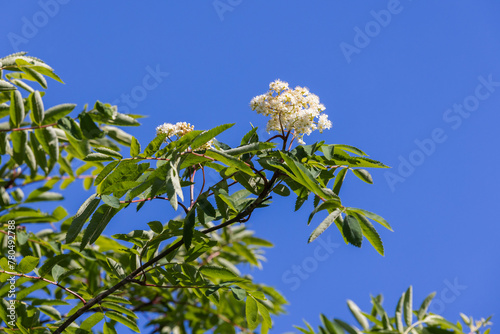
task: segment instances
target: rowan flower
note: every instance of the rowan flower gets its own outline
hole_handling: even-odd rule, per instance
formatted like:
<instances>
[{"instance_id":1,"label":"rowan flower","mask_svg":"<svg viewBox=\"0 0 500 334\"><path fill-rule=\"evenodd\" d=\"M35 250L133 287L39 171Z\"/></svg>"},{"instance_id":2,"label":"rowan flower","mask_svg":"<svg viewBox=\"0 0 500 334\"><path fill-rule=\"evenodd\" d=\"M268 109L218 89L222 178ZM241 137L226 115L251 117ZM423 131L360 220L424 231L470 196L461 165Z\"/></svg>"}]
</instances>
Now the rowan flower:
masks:
<instances>
[{"instance_id":1,"label":"rowan flower","mask_svg":"<svg viewBox=\"0 0 500 334\"><path fill-rule=\"evenodd\" d=\"M315 130L319 130L321 134L325 129L330 129L332 124L327 115L322 113L325 109L324 105L320 103L318 96L309 92L308 88L297 86L294 90L290 89L288 83L278 79L270 83L268 92L253 98L250 103L251 108L259 114L270 117L266 128L268 132L273 131L286 132L290 131L300 144L306 144L303 140L303 135L309 135Z\"/></svg>"},{"instance_id":2,"label":"rowan flower","mask_svg":"<svg viewBox=\"0 0 500 334\"><path fill-rule=\"evenodd\" d=\"M158 135L163 133L167 135L167 138L172 138L170 137L176 136L179 138L188 133L194 130L194 126L189 123L185 122L178 122L175 124L169 123L165 123L161 125L156 128L156 134ZM195 150L203 150L212 148L213 140L210 140L205 144Z\"/></svg>"}]
</instances>

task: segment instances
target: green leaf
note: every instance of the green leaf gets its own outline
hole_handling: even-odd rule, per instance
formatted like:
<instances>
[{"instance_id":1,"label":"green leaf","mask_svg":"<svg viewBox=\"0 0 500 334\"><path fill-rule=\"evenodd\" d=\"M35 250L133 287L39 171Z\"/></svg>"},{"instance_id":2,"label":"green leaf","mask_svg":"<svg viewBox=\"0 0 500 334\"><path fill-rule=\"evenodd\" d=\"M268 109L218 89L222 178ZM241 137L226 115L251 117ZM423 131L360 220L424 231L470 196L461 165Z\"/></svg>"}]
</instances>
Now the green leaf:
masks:
<instances>
[{"instance_id":1,"label":"green leaf","mask_svg":"<svg viewBox=\"0 0 500 334\"><path fill-rule=\"evenodd\" d=\"M130 153L131 157L135 157L139 155L141 150L140 144L138 140L134 137L132 137L132 139L130 149Z\"/></svg>"},{"instance_id":2,"label":"green leaf","mask_svg":"<svg viewBox=\"0 0 500 334\"><path fill-rule=\"evenodd\" d=\"M200 272L204 275L214 278L216 278L226 280L230 280L239 279L239 277L234 273L228 269L223 267L215 266L203 266L200 268Z\"/></svg>"},{"instance_id":3,"label":"green leaf","mask_svg":"<svg viewBox=\"0 0 500 334\"><path fill-rule=\"evenodd\" d=\"M347 305L351 312L358 322L362 327L364 331L368 331L369 327L369 325L368 321L358 306L351 300L347 300Z\"/></svg>"},{"instance_id":4,"label":"green leaf","mask_svg":"<svg viewBox=\"0 0 500 334\"><path fill-rule=\"evenodd\" d=\"M61 104L54 106L50 108L45 111L45 115L42 124L45 125L51 124L56 122L71 112L76 106L77 105L73 104L65 103L66 104Z\"/></svg>"},{"instance_id":5,"label":"green leaf","mask_svg":"<svg viewBox=\"0 0 500 334\"><path fill-rule=\"evenodd\" d=\"M34 270L37 266L39 262L39 258L31 256L25 256L20 262L16 268L18 272L25 274L27 274Z\"/></svg>"},{"instance_id":6,"label":"green leaf","mask_svg":"<svg viewBox=\"0 0 500 334\"><path fill-rule=\"evenodd\" d=\"M257 301L257 305L259 313L260 313L263 318L264 324L267 325L268 328L272 328L272 322L269 311L266 306L261 303L262 302Z\"/></svg>"},{"instance_id":7,"label":"green leaf","mask_svg":"<svg viewBox=\"0 0 500 334\"><path fill-rule=\"evenodd\" d=\"M247 294L245 290L237 286L234 286L230 288L235 299L236 299L240 301L244 300L246 298Z\"/></svg>"},{"instance_id":8,"label":"green leaf","mask_svg":"<svg viewBox=\"0 0 500 334\"><path fill-rule=\"evenodd\" d=\"M113 113L113 109L110 106L103 103L99 101L96 101L94 108L100 113L110 118L113 117L114 111Z\"/></svg>"},{"instance_id":9,"label":"green leaf","mask_svg":"<svg viewBox=\"0 0 500 334\"><path fill-rule=\"evenodd\" d=\"M101 138L104 136L104 132L95 124L91 117L88 113L81 113L79 116L81 129L84 136L89 139Z\"/></svg>"},{"instance_id":10,"label":"green leaf","mask_svg":"<svg viewBox=\"0 0 500 334\"><path fill-rule=\"evenodd\" d=\"M38 141L42 146L45 152L49 155L52 160L57 161L59 157L59 142L55 130L51 127L46 127L48 128L35 129L35 135Z\"/></svg>"},{"instance_id":11,"label":"green leaf","mask_svg":"<svg viewBox=\"0 0 500 334\"><path fill-rule=\"evenodd\" d=\"M29 98L30 106L31 106L33 122L37 124L37 125L41 125L43 121L44 117L44 107L42 99L39 91L35 91L34 93L30 94Z\"/></svg>"},{"instance_id":12,"label":"green leaf","mask_svg":"<svg viewBox=\"0 0 500 334\"><path fill-rule=\"evenodd\" d=\"M41 305L37 307L40 311L47 315L51 318L57 321L62 319L62 317L60 313L57 309L52 306L46 305Z\"/></svg>"},{"instance_id":13,"label":"green leaf","mask_svg":"<svg viewBox=\"0 0 500 334\"><path fill-rule=\"evenodd\" d=\"M96 178L94 182L94 186L96 186L100 184L105 178L109 173L111 173L120 162L121 161L112 161L103 168Z\"/></svg>"},{"instance_id":14,"label":"green leaf","mask_svg":"<svg viewBox=\"0 0 500 334\"><path fill-rule=\"evenodd\" d=\"M79 250L83 250L87 244L91 244L96 241L112 218L112 217L120 210L109 206L103 203L96 211L93 215L87 228L84 233Z\"/></svg>"},{"instance_id":15,"label":"green leaf","mask_svg":"<svg viewBox=\"0 0 500 334\"><path fill-rule=\"evenodd\" d=\"M59 201L64 199L64 198L61 193L51 192L47 191L42 193L38 193L34 191L28 197L25 201L25 203L30 203L44 201Z\"/></svg>"},{"instance_id":16,"label":"green leaf","mask_svg":"<svg viewBox=\"0 0 500 334\"><path fill-rule=\"evenodd\" d=\"M356 213L350 213L359 221L363 234L374 248L376 249L378 253L384 256L384 248L383 243L378 233L374 227L368 219L361 215Z\"/></svg>"},{"instance_id":17,"label":"green leaf","mask_svg":"<svg viewBox=\"0 0 500 334\"><path fill-rule=\"evenodd\" d=\"M121 154L111 149L104 147L96 147L92 148L97 152L100 153L113 157L120 159L122 159L123 158Z\"/></svg>"},{"instance_id":18,"label":"green leaf","mask_svg":"<svg viewBox=\"0 0 500 334\"><path fill-rule=\"evenodd\" d=\"M430 294L429 294L422 303L419 309L417 317L419 321L420 320L424 319L425 315L427 314L428 308L431 303L432 299L435 297L436 293L434 292Z\"/></svg>"},{"instance_id":19,"label":"green leaf","mask_svg":"<svg viewBox=\"0 0 500 334\"><path fill-rule=\"evenodd\" d=\"M125 272L125 271L120 263L110 258L106 258L108 264L112 270L113 272L118 278L123 279L127 276Z\"/></svg>"},{"instance_id":20,"label":"green leaf","mask_svg":"<svg viewBox=\"0 0 500 334\"><path fill-rule=\"evenodd\" d=\"M108 311L105 316L120 323L126 326L132 330L140 334L140 330L137 326L136 321L117 312L113 311Z\"/></svg>"},{"instance_id":21,"label":"green leaf","mask_svg":"<svg viewBox=\"0 0 500 334\"><path fill-rule=\"evenodd\" d=\"M103 334L117 334L117 332L115 328L114 327L114 322L105 322L103 328Z\"/></svg>"},{"instance_id":22,"label":"green leaf","mask_svg":"<svg viewBox=\"0 0 500 334\"><path fill-rule=\"evenodd\" d=\"M345 179L346 174L348 170L347 168L341 168L340 170L335 177L333 188L334 189L332 189L335 194L339 195L340 190Z\"/></svg>"},{"instance_id":23,"label":"green leaf","mask_svg":"<svg viewBox=\"0 0 500 334\"><path fill-rule=\"evenodd\" d=\"M249 262L251 264L258 267L259 263L257 259L253 253L252 254L251 250L237 242L233 242L233 249L237 254L241 256Z\"/></svg>"},{"instance_id":24,"label":"green leaf","mask_svg":"<svg viewBox=\"0 0 500 334\"><path fill-rule=\"evenodd\" d=\"M404 319L407 326L411 326L413 322L412 317L413 319L413 301L412 286L410 286L407 290L405 294L404 302L403 303Z\"/></svg>"},{"instance_id":25,"label":"green leaf","mask_svg":"<svg viewBox=\"0 0 500 334\"><path fill-rule=\"evenodd\" d=\"M345 237L348 241L348 242L357 247L361 247L363 236L361 227L358 221L354 216L348 215L347 215L344 220L343 228L342 232Z\"/></svg>"},{"instance_id":26,"label":"green leaf","mask_svg":"<svg viewBox=\"0 0 500 334\"><path fill-rule=\"evenodd\" d=\"M83 134L78 124L75 120L71 118L66 116L58 120L57 123L58 127L62 129L66 132L67 136L68 137L72 136L73 137L77 140L79 141L83 139L84 139ZM70 140L69 137L68 140Z\"/></svg>"},{"instance_id":27,"label":"green leaf","mask_svg":"<svg viewBox=\"0 0 500 334\"><path fill-rule=\"evenodd\" d=\"M10 134L12 142L13 148L13 158L14 160L19 166L22 165L25 159L25 151L27 140L27 136L26 131L15 131Z\"/></svg>"},{"instance_id":28,"label":"green leaf","mask_svg":"<svg viewBox=\"0 0 500 334\"><path fill-rule=\"evenodd\" d=\"M101 198L103 201L105 203L111 207L118 209L120 208L120 200L117 198L110 195L102 195Z\"/></svg>"},{"instance_id":29,"label":"green leaf","mask_svg":"<svg viewBox=\"0 0 500 334\"><path fill-rule=\"evenodd\" d=\"M351 326L345 322L339 319L334 319L334 322L344 329L345 330L350 334L359 334L359 332L357 331Z\"/></svg>"},{"instance_id":30,"label":"green leaf","mask_svg":"<svg viewBox=\"0 0 500 334\"><path fill-rule=\"evenodd\" d=\"M64 274L67 270L62 267L58 265L56 265L52 268L51 273L54 279L54 281L58 282L60 277Z\"/></svg>"},{"instance_id":31,"label":"green leaf","mask_svg":"<svg viewBox=\"0 0 500 334\"><path fill-rule=\"evenodd\" d=\"M367 211L363 209L348 207L344 208L348 213L353 212L355 212L375 221L379 223L391 231L393 231L391 227L384 218L374 213Z\"/></svg>"},{"instance_id":32,"label":"green leaf","mask_svg":"<svg viewBox=\"0 0 500 334\"><path fill-rule=\"evenodd\" d=\"M259 324L258 313L258 309L257 302L252 296L248 296L245 305L245 311L248 327L251 330L255 329Z\"/></svg>"},{"instance_id":33,"label":"green leaf","mask_svg":"<svg viewBox=\"0 0 500 334\"><path fill-rule=\"evenodd\" d=\"M186 250L189 250L192 240L194 232L195 222L195 210L191 209L188 213L185 219L183 233L183 238Z\"/></svg>"},{"instance_id":34,"label":"green leaf","mask_svg":"<svg viewBox=\"0 0 500 334\"><path fill-rule=\"evenodd\" d=\"M275 147L276 147L276 143L264 142L257 142L224 151L222 151L226 154L233 156L239 156L246 153L250 153L271 149Z\"/></svg>"},{"instance_id":35,"label":"green leaf","mask_svg":"<svg viewBox=\"0 0 500 334\"><path fill-rule=\"evenodd\" d=\"M158 135L147 145L147 146L144 152L141 156L147 157L151 157L159 150L161 146L165 141L167 137L167 135L163 133L162 133Z\"/></svg>"},{"instance_id":36,"label":"green leaf","mask_svg":"<svg viewBox=\"0 0 500 334\"><path fill-rule=\"evenodd\" d=\"M352 169L353 173L359 178L363 181L370 184L373 184L373 180L371 175L367 170L363 169Z\"/></svg>"},{"instance_id":37,"label":"green leaf","mask_svg":"<svg viewBox=\"0 0 500 334\"><path fill-rule=\"evenodd\" d=\"M234 126L235 122L231 124L226 124L218 126L212 129L202 133L195 138L192 142L190 146L193 151L198 148L205 144L212 139L221 133L233 126Z\"/></svg>"},{"instance_id":38,"label":"green leaf","mask_svg":"<svg viewBox=\"0 0 500 334\"><path fill-rule=\"evenodd\" d=\"M100 153L89 153L84 159L84 161L97 162L109 161L114 160L114 158L108 155Z\"/></svg>"},{"instance_id":39,"label":"green leaf","mask_svg":"<svg viewBox=\"0 0 500 334\"><path fill-rule=\"evenodd\" d=\"M273 188L273 192L274 192L279 195L285 197L290 195L290 189L283 184L278 184Z\"/></svg>"},{"instance_id":40,"label":"green leaf","mask_svg":"<svg viewBox=\"0 0 500 334\"><path fill-rule=\"evenodd\" d=\"M148 225L151 229L154 232L159 234L162 233L163 229L164 229L163 224L159 221L152 221L148 223Z\"/></svg>"},{"instance_id":41,"label":"green leaf","mask_svg":"<svg viewBox=\"0 0 500 334\"><path fill-rule=\"evenodd\" d=\"M106 302L101 303L101 306L118 312L122 314L126 315L132 318L138 318L134 311L128 309L122 305L114 302L110 302L104 301Z\"/></svg>"},{"instance_id":42,"label":"green leaf","mask_svg":"<svg viewBox=\"0 0 500 334\"><path fill-rule=\"evenodd\" d=\"M312 242L314 240L320 236L335 220L342 212L340 209L335 209L333 212L328 215L312 233L308 239L308 243Z\"/></svg>"},{"instance_id":43,"label":"green leaf","mask_svg":"<svg viewBox=\"0 0 500 334\"><path fill-rule=\"evenodd\" d=\"M70 243L74 241L82 229L84 224L87 220L92 214L97 207L100 202L100 198L96 198L97 194L93 194L83 203L73 218L73 220L67 232L66 239L66 243Z\"/></svg>"},{"instance_id":44,"label":"green leaf","mask_svg":"<svg viewBox=\"0 0 500 334\"><path fill-rule=\"evenodd\" d=\"M16 87L8 82L2 79L0 79L0 92L8 91L12 91L16 90Z\"/></svg>"},{"instance_id":45,"label":"green leaf","mask_svg":"<svg viewBox=\"0 0 500 334\"><path fill-rule=\"evenodd\" d=\"M344 151L350 152L361 156L367 156L367 154L361 150L355 147L348 145L339 144L335 144L334 147L336 149L340 149Z\"/></svg>"},{"instance_id":46,"label":"green leaf","mask_svg":"<svg viewBox=\"0 0 500 334\"><path fill-rule=\"evenodd\" d=\"M255 176L255 175L251 168L246 164L242 161L235 158L220 151L210 150L205 151L205 155L210 157L227 165L228 166L233 167L251 176Z\"/></svg>"},{"instance_id":47,"label":"green leaf","mask_svg":"<svg viewBox=\"0 0 500 334\"><path fill-rule=\"evenodd\" d=\"M249 132L244 135L241 141L241 145L245 145L253 142L258 141L258 136L256 133L258 129L258 127L253 127Z\"/></svg>"},{"instance_id":48,"label":"green leaf","mask_svg":"<svg viewBox=\"0 0 500 334\"><path fill-rule=\"evenodd\" d=\"M24 105L23 98L20 91L16 90L11 92L10 105L10 124L12 128L19 128L20 124L21 124L25 117L25 110Z\"/></svg>"},{"instance_id":49,"label":"green leaf","mask_svg":"<svg viewBox=\"0 0 500 334\"><path fill-rule=\"evenodd\" d=\"M104 314L100 312L96 312L83 321L80 326L80 329L91 331L91 329L101 321L104 319Z\"/></svg>"}]
</instances>

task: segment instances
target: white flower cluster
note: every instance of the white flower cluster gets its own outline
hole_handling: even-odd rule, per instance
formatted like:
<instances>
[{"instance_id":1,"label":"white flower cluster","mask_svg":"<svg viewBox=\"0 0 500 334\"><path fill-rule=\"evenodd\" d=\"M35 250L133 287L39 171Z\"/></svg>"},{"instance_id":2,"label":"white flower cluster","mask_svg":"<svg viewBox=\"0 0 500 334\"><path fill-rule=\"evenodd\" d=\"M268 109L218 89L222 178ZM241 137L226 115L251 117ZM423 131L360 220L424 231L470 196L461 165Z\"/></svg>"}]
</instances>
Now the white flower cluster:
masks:
<instances>
[{"instance_id":1,"label":"white flower cluster","mask_svg":"<svg viewBox=\"0 0 500 334\"><path fill-rule=\"evenodd\" d=\"M161 125L156 128L156 134L158 135L163 133L167 135L168 138L175 136L179 138L188 133L194 130L194 126L189 123L185 122L177 122L176 124L166 123ZM203 150L212 148L213 140L209 140L206 144L196 149L199 150Z\"/></svg>"},{"instance_id":2,"label":"white flower cluster","mask_svg":"<svg viewBox=\"0 0 500 334\"><path fill-rule=\"evenodd\" d=\"M321 104L317 95L310 93L307 88L298 86L293 90L289 88L288 83L279 79L269 84L269 91L265 94L254 97L251 101L250 105L253 110L260 114L271 117L267 124L267 131L282 131L286 132L291 131L300 144L306 144L303 140L304 134L310 135L314 130L318 130L322 133L324 129L330 129L332 124L327 115L322 113L326 108Z\"/></svg>"}]
</instances>

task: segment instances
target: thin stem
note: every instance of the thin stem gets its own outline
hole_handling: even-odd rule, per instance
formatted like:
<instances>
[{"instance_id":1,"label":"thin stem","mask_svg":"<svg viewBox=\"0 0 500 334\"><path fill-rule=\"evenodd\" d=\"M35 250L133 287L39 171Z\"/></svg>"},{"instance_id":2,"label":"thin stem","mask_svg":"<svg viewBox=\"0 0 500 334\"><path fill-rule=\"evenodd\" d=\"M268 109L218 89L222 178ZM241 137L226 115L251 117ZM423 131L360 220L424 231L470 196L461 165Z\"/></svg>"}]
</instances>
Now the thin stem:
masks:
<instances>
[{"instance_id":1,"label":"thin stem","mask_svg":"<svg viewBox=\"0 0 500 334\"><path fill-rule=\"evenodd\" d=\"M56 282L52 281L49 280L42 277L35 276L31 276L23 274L12 272L8 272L0 269L0 273L3 273L14 276L23 277L32 279L41 280L57 286L62 289L66 291L80 300L85 306L87 303L84 298L83 298L75 292L63 286Z\"/></svg>"},{"instance_id":2,"label":"thin stem","mask_svg":"<svg viewBox=\"0 0 500 334\"><path fill-rule=\"evenodd\" d=\"M116 291L122 288L133 281L136 276L140 275L143 271L179 248L184 244L184 239L181 239L169 247L164 251L135 270L119 282L107 290L101 293L88 302L68 318L53 334L60 334L71 324L89 309L91 308ZM239 213L234 217L219 225L200 231L205 234L225 227L235 223L245 221L258 206L267 200L272 187L278 176L278 174L274 173L266 188L262 192L246 209Z\"/></svg>"}]
</instances>

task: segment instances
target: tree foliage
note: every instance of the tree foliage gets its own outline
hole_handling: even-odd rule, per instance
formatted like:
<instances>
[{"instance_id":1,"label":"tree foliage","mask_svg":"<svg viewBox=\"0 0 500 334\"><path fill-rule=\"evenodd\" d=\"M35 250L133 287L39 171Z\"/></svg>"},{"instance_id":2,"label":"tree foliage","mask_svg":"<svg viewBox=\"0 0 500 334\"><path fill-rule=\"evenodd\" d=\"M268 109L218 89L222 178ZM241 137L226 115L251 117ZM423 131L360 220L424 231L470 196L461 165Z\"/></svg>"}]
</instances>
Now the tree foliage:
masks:
<instances>
[{"instance_id":1,"label":"tree foliage","mask_svg":"<svg viewBox=\"0 0 500 334\"><path fill-rule=\"evenodd\" d=\"M0 117L7 121L0 124L1 181L0 186L0 222L4 227L0 235L0 295L5 297L0 304L0 315L5 333L117 333L118 323L140 333L137 323L138 314L147 314L147 327L157 333L219 333L250 332L258 328L265 334L272 326L272 315L282 314L287 300L272 287L256 281L241 270L247 266L261 268L264 248L273 246L271 242L257 237L245 225L254 211L271 206L272 196L294 196L296 211L311 197L313 206L307 224L316 221L308 240L312 242L333 223L347 244L360 247L365 239L383 256L383 244L375 226L391 229L390 225L380 216L367 210L346 206L341 201L340 192L349 171L364 182L373 183L367 168L387 168L384 164L369 158L362 150L346 145L334 145L323 142L292 147L294 133L289 129L267 139L259 138L257 128L252 127L235 148L218 140L234 124L224 124L212 129L187 131L174 135L161 132L146 145L124 131L124 127L139 125L140 115L119 113L116 106L96 101L91 108L85 106L76 114L76 104L64 103L46 109L44 102L45 91L33 88L37 83L46 90L48 78L62 82L52 68L39 59L19 53L0 59ZM138 223L132 232L123 225L121 233L110 236L106 234L107 227L122 210L143 210L154 200L171 207L172 217L165 219L164 214L158 214L158 220ZM63 201L64 190L77 179L90 194L76 212L69 212L62 205L49 212L42 211L43 203ZM34 228L34 224L51 223L50 229ZM219 176L214 182L206 177L209 170ZM326 211L322 220L315 217L322 211Z\"/></svg>"}]
</instances>

